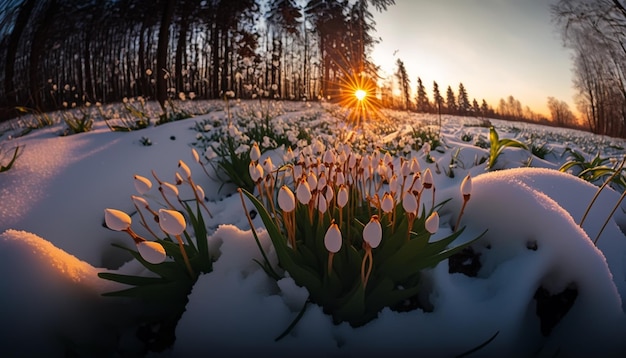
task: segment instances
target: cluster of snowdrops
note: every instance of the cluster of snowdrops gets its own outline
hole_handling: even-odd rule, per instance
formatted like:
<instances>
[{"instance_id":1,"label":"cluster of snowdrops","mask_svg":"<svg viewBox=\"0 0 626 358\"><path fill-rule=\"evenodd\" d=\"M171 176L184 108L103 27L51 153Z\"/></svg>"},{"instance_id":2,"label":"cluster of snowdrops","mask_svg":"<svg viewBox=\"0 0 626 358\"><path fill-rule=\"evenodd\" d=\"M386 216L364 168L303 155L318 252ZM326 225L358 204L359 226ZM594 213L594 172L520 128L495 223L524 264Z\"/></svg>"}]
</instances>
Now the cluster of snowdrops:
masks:
<instances>
[{"instance_id":1,"label":"cluster of snowdrops","mask_svg":"<svg viewBox=\"0 0 626 358\"><path fill-rule=\"evenodd\" d=\"M463 244L451 246L464 230L459 227L462 209L449 232L441 233L438 212L446 202L437 203L436 188L430 168L423 170L416 158L395 157L379 150L365 154L355 153L347 143L329 147L318 141L294 151L287 147L279 166L270 155L262 155L257 143L252 143L249 153L248 173L256 189L252 192L242 188L238 190L254 238L263 257L258 263L270 277L279 280L287 275L309 291L308 303L318 304L337 322L348 322L354 326L366 324L385 307L400 310L412 308L402 306L418 295L422 285L422 270L432 267L471 244L474 240L463 240ZM128 249L149 269L161 276L161 281L137 278L103 277L135 285L129 292L139 293L151 285L186 275L191 286L201 272L210 274L212 260L218 259L208 251L207 234L202 215L211 214L204 204L202 188L194 182L189 166L180 160L173 184L162 180L154 173L159 195L150 195L152 180L135 175L135 186L139 194L132 197L141 224L155 239L142 238L131 229L131 218L127 213L112 209L105 209L106 224L110 229L127 232L135 242L137 251ZM271 240L273 253L266 252L259 239L260 229L253 224L251 205L255 207ZM463 209L471 196L471 179L468 175L461 183L459 194L463 199ZM212 166L192 148L193 159L209 176ZM172 275L160 265L170 265L178 270L178 275ZM269 254L276 254L279 266L273 267Z\"/></svg>"}]
</instances>

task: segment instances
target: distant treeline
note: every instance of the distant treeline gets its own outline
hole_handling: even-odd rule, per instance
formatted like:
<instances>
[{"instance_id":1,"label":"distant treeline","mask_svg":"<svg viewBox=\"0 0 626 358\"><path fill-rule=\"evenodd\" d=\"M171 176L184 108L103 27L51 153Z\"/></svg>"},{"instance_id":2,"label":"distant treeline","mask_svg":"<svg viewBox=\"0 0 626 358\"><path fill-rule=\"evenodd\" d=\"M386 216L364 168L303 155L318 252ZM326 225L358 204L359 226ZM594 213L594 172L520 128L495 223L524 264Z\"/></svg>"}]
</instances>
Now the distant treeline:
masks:
<instances>
[{"instance_id":1,"label":"distant treeline","mask_svg":"<svg viewBox=\"0 0 626 358\"><path fill-rule=\"evenodd\" d=\"M372 11L385 11L395 0L326 1L322 0L297 1L293 0L110 0L106 1L46 0L0 0L0 47L4 53L0 60L0 106L3 118L14 117L16 106L24 106L42 111L87 103L119 101L125 97L141 96L157 100L163 105L168 98L177 98L181 93L199 98L219 98L228 93L240 98L250 98L257 95L287 99L313 99L331 94L343 77L357 73L375 78L375 67L366 57L375 41L371 34L374 29Z\"/></svg>"}]
</instances>

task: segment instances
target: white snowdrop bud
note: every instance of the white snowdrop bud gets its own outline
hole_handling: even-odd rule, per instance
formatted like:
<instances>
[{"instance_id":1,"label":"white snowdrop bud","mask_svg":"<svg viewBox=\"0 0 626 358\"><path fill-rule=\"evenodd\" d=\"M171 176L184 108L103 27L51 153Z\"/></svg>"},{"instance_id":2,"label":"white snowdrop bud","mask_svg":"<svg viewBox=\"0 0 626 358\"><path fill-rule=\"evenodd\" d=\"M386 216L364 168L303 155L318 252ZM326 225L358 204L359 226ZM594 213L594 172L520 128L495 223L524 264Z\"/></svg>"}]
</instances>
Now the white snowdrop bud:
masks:
<instances>
[{"instance_id":1,"label":"white snowdrop bud","mask_svg":"<svg viewBox=\"0 0 626 358\"><path fill-rule=\"evenodd\" d=\"M364 228L363 233L363 240L372 248L378 247L382 239L382 228L377 215L373 215L368 223Z\"/></svg>"},{"instance_id":2,"label":"white snowdrop bud","mask_svg":"<svg viewBox=\"0 0 626 358\"><path fill-rule=\"evenodd\" d=\"M151 189L152 185L151 181L147 178L139 175L134 175L134 185L137 192L141 195L143 195Z\"/></svg>"},{"instance_id":3,"label":"white snowdrop bud","mask_svg":"<svg viewBox=\"0 0 626 358\"><path fill-rule=\"evenodd\" d=\"M419 163L415 157L413 157L410 163L410 169L412 173L417 173L421 172L421 167Z\"/></svg>"},{"instance_id":4,"label":"white snowdrop bud","mask_svg":"<svg viewBox=\"0 0 626 358\"><path fill-rule=\"evenodd\" d=\"M258 182L263 176L263 169L261 165L255 162L250 162L249 169L249 173L251 178L254 183Z\"/></svg>"},{"instance_id":5,"label":"white snowdrop bud","mask_svg":"<svg viewBox=\"0 0 626 358\"><path fill-rule=\"evenodd\" d=\"M342 171L337 171L336 174L335 181L335 185L340 186L344 184L345 184L345 177Z\"/></svg>"},{"instance_id":6,"label":"white snowdrop bud","mask_svg":"<svg viewBox=\"0 0 626 358\"><path fill-rule=\"evenodd\" d=\"M326 210L327 212L328 205L326 200L324 196L322 195L318 195L317 198L317 209L321 214L325 214Z\"/></svg>"},{"instance_id":7,"label":"white snowdrop bud","mask_svg":"<svg viewBox=\"0 0 626 358\"><path fill-rule=\"evenodd\" d=\"M161 185L163 192L166 195L174 197L178 197L179 193L178 188L174 185L170 183L166 182L163 182Z\"/></svg>"},{"instance_id":8,"label":"white snowdrop bud","mask_svg":"<svg viewBox=\"0 0 626 358\"><path fill-rule=\"evenodd\" d=\"M333 222L327 231L324 238L324 243L327 250L332 253L337 253L341 249L342 243L342 235L340 230L337 224Z\"/></svg>"},{"instance_id":9,"label":"white snowdrop bud","mask_svg":"<svg viewBox=\"0 0 626 358\"><path fill-rule=\"evenodd\" d=\"M188 179L191 178L191 172L189 168L186 163L185 163L181 160L179 160L178 165L178 166L181 170L184 177Z\"/></svg>"},{"instance_id":10,"label":"white snowdrop bud","mask_svg":"<svg viewBox=\"0 0 626 358\"><path fill-rule=\"evenodd\" d=\"M329 149L325 151L323 158L323 162L325 165L329 165L334 164L336 159L335 155L332 150Z\"/></svg>"},{"instance_id":11,"label":"white snowdrop bud","mask_svg":"<svg viewBox=\"0 0 626 358\"><path fill-rule=\"evenodd\" d=\"M254 142L250 151L250 159L253 161L258 161L260 157L261 153L260 154L260 149L257 143L255 141L255 144Z\"/></svg>"},{"instance_id":12,"label":"white snowdrop bud","mask_svg":"<svg viewBox=\"0 0 626 358\"><path fill-rule=\"evenodd\" d=\"M422 181L418 172L413 175L413 180L411 186L410 191L415 194L421 191L423 187Z\"/></svg>"},{"instance_id":13,"label":"white snowdrop bud","mask_svg":"<svg viewBox=\"0 0 626 358\"><path fill-rule=\"evenodd\" d=\"M143 198L138 196L132 195L131 198L136 206L139 207L149 208L149 203Z\"/></svg>"},{"instance_id":14,"label":"white snowdrop bud","mask_svg":"<svg viewBox=\"0 0 626 358\"><path fill-rule=\"evenodd\" d=\"M159 224L162 230L168 234L176 236L181 235L184 231L186 227L186 223L184 217L180 212L173 210L163 209L159 209Z\"/></svg>"},{"instance_id":15,"label":"white snowdrop bud","mask_svg":"<svg viewBox=\"0 0 626 358\"><path fill-rule=\"evenodd\" d=\"M303 166L301 165L296 165L292 168L294 169L293 172L294 178L299 178L302 176L303 172Z\"/></svg>"},{"instance_id":16,"label":"white snowdrop bud","mask_svg":"<svg viewBox=\"0 0 626 358\"><path fill-rule=\"evenodd\" d=\"M433 176L431 171L430 168L427 168L424 173L422 180L422 185L423 185L425 189L430 189L433 185Z\"/></svg>"},{"instance_id":17,"label":"white snowdrop bud","mask_svg":"<svg viewBox=\"0 0 626 358\"><path fill-rule=\"evenodd\" d=\"M348 189L345 185L341 184L339 188L337 196L337 205L341 208L342 208L347 204L349 196Z\"/></svg>"},{"instance_id":18,"label":"white snowdrop bud","mask_svg":"<svg viewBox=\"0 0 626 358\"><path fill-rule=\"evenodd\" d=\"M123 231L129 229L132 221L129 215L122 211L114 209L107 208L105 211L105 222L108 228L117 231Z\"/></svg>"},{"instance_id":19,"label":"white snowdrop bud","mask_svg":"<svg viewBox=\"0 0 626 358\"><path fill-rule=\"evenodd\" d=\"M437 232L439 227L439 216L437 212L435 211L426 219L425 224L425 229L431 234L433 234Z\"/></svg>"},{"instance_id":20,"label":"white snowdrop bud","mask_svg":"<svg viewBox=\"0 0 626 358\"><path fill-rule=\"evenodd\" d=\"M401 175L406 178L407 177L411 174L411 162L409 161L403 161L401 167Z\"/></svg>"},{"instance_id":21,"label":"white snowdrop bud","mask_svg":"<svg viewBox=\"0 0 626 358\"><path fill-rule=\"evenodd\" d=\"M161 244L156 242L150 241L144 241L137 243L137 249L142 258L146 261L152 264L159 264L165 261L166 255L165 250Z\"/></svg>"},{"instance_id":22,"label":"white snowdrop bud","mask_svg":"<svg viewBox=\"0 0 626 358\"><path fill-rule=\"evenodd\" d=\"M302 204L307 205L311 199L312 197L310 187L308 183L304 177L300 181L298 186L296 190L296 196L297 198Z\"/></svg>"},{"instance_id":23,"label":"white snowdrop bud","mask_svg":"<svg viewBox=\"0 0 626 358\"><path fill-rule=\"evenodd\" d=\"M396 193L400 190L401 186L397 176L396 174L393 174L389 180L389 188L390 192L395 193Z\"/></svg>"},{"instance_id":24,"label":"white snowdrop bud","mask_svg":"<svg viewBox=\"0 0 626 358\"><path fill-rule=\"evenodd\" d=\"M265 174L266 172L268 176L269 175L275 170L275 167L272 161L271 157L267 157L263 162L263 167Z\"/></svg>"},{"instance_id":25,"label":"white snowdrop bud","mask_svg":"<svg viewBox=\"0 0 626 358\"><path fill-rule=\"evenodd\" d=\"M203 189L200 185L196 184L195 187L198 198L202 199L201 200L205 198L205 193Z\"/></svg>"},{"instance_id":26,"label":"white snowdrop bud","mask_svg":"<svg viewBox=\"0 0 626 358\"><path fill-rule=\"evenodd\" d=\"M427 154L429 154L431 150L431 146L429 142L426 142L423 146L422 148L424 153Z\"/></svg>"},{"instance_id":27,"label":"white snowdrop bud","mask_svg":"<svg viewBox=\"0 0 626 358\"><path fill-rule=\"evenodd\" d=\"M192 148L191 150L193 158L194 158L195 162L200 163L200 158L199 154L195 148Z\"/></svg>"},{"instance_id":28,"label":"white snowdrop bud","mask_svg":"<svg viewBox=\"0 0 626 358\"><path fill-rule=\"evenodd\" d=\"M326 176L324 172L321 172L319 177L317 181L317 187L316 187L318 191L321 191L327 184Z\"/></svg>"},{"instance_id":29,"label":"white snowdrop bud","mask_svg":"<svg viewBox=\"0 0 626 358\"><path fill-rule=\"evenodd\" d=\"M291 148L292 147L288 147L283 157L284 162L286 163L291 162L294 158L294 153Z\"/></svg>"},{"instance_id":30,"label":"white snowdrop bud","mask_svg":"<svg viewBox=\"0 0 626 358\"><path fill-rule=\"evenodd\" d=\"M309 188L313 189L317 189L317 177L313 171L309 171L309 173L307 177L307 182L309 186Z\"/></svg>"},{"instance_id":31,"label":"white snowdrop bud","mask_svg":"<svg viewBox=\"0 0 626 358\"><path fill-rule=\"evenodd\" d=\"M295 208L296 204L294 195L290 188L284 185L279 189L278 196L278 204L281 210L285 212L292 212Z\"/></svg>"},{"instance_id":32,"label":"white snowdrop bud","mask_svg":"<svg viewBox=\"0 0 626 358\"><path fill-rule=\"evenodd\" d=\"M463 180L460 187L461 192L462 196L463 194L464 200L469 200L471 194L472 188L472 180L470 175L468 174Z\"/></svg>"},{"instance_id":33,"label":"white snowdrop bud","mask_svg":"<svg viewBox=\"0 0 626 358\"><path fill-rule=\"evenodd\" d=\"M184 179L183 178L180 174L181 173L176 172L175 175L175 185L180 185L184 183Z\"/></svg>"},{"instance_id":34,"label":"white snowdrop bud","mask_svg":"<svg viewBox=\"0 0 626 358\"><path fill-rule=\"evenodd\" d=\"M418 205L417 200L415 196L412 192L408 191L404 193L402 200L402 205L405 211L405 212L410 213L417 215Z\"/></svg>"},{"instance_id":35,"label":"white snowdrop bud","mask_svg":"<svg viewBox=\"0 0 626 358\"><path fill-rule=\"evenodd\" d=\"M393 211L394 205L394 200L390 193L389 192L385 192L381 201L381 208L385 213L389 213Z\"/></svg>"},{"instance_id":36,"label":"white snowdrop bud","mask_svg":"<svg viewBox=\"0 0 626 358\"><path fill-rule=\"evenodd\" d=\"M329 185L325 187L325 196L327 203L329 203L333 200L334 196L334 192L333 188Z\"/></svg>"},{"instance_id":37,"label":"white snowdrop bud","mask_svg":"<svg viewBox=\"0 0 626 358\"><path fill-rule=\"evenodd\" d=\"M393 162L393 158L390 154L389 152L386 152L383 158L383 160L384 164L388 166Z\"/></svg>"}]
</instances>

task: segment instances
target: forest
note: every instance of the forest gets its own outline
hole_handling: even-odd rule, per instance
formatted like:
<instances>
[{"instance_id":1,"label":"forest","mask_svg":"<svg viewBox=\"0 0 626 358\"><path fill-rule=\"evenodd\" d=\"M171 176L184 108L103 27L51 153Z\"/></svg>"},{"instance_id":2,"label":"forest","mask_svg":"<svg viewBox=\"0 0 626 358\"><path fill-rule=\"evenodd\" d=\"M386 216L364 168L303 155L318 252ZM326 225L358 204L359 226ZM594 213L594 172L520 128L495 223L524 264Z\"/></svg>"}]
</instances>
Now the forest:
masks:
<instances>
[{"instance_id":1,"label":"forest","mask_svg":"<svg viewBox=\"0 0 626 358\"><path fill-rule=\"evenodd\" d=\"M230 96L243 99L261 97L289 100L338 100L346 83L357 83L374 88L383 106L424 112L523 120L568 127L581 127L594 133L625 137L626 133L625 35L626 11L619 0L561 0L553 4L551 10L556 28L561 32L564 44L574 52L573 65L574 85L578 94L575 101L579 117L574 114L565 101L551 97L546 98L551 118L539 115L509 94L493 105L470 96L460 80L457 88L440 89L437 83L423 84L420 78L415 80L416 94L412 96L404 62L397 58L397 70L393 79L381 79L376 65L368 55L376 43L374 13L395 5L395 0L354 0L336 1L314 0L208 0L129 0L87 1L65 0L0 0L0 47L5 50L0 59L0 121L20 115L19 108L29 108L42 112L97 103L110 103L136 97L158 101L163 108L169 99L189 98L212 99ZM400 97L394 96L392 88L400 88Z\"/></svg>"}]
</instances>

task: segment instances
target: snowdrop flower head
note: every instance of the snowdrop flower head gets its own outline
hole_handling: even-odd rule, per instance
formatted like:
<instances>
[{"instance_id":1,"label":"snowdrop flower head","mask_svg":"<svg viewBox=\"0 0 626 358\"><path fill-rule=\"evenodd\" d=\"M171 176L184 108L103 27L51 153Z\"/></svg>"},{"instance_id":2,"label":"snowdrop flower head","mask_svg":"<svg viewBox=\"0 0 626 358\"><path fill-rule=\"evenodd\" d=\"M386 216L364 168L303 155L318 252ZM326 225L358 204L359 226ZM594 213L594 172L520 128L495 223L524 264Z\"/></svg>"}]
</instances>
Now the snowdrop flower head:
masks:
<instances>
[{"instance_id":1,"label":"snowdrop flower head","mask_svg":"<svg viewBox=\"0 0 626 358\"><path fill-rule=\"evenodd\" d=\"M263 169L261 165L255 162L250 162L249 169L249 173L251 178L255 183L259 181L260 181L263 176Z\"/></svg>"},{"instance_id":2,"label":"snowdrop flower head","mask_svg":"<svg viewBox=\"0 0 626 358\"><path fill-rule=\"evenodd\" d=\"M272 161L271 157L267 157L264 161L263 164L263 168L265 172L269 175L275 170L275 167Z\"/></svg>"},{"instance_id":3,"label":"snowdrop flower head","mask_svg":"<svg viewBox=\"0 0 626 358\"><path fill-rule=\"evenodd\" d=\"M124 231L129 229L132 221L129 215L122 211L114 209L107 208L105 211L105 222L108 228L115 231Z\"/></svg>"},{"instance_id":4,"label":"snowdrop flower head","mask_svg":"<svg viewBox=\"0 0 626 358\"><path fill-rule=\"evenodd\" d=\"M341 184L338 191L337 196L337 205L341 208L342 208L347 204L349 196L347 185Z\"/></svg>"},{"instance_id":5,"label":"snowdrop flower head","mask_svg":"<svg viewBox=\"0 0 626 358\"><path fill-rule=\"evenodd\" d=\"M192 155L193 157L195 162L200 163L200 158L198 153L196 149L194 148L191 149Z\"/></svg>"},{"instance_id":6,"label":"snowdrop flower head","mask_svg":"<svg viewBox=\"0 0 626 358\"><path fill-rule=\"evenodd\" d=\"M203 199L205 198L205 193L203 189L200 185L196 184L195 187L195 188L198 198Z\"/></svg>"},{"instance_id":7,"label":"snowdrop flower head","mask_svg":"<svg viewBox=\"0 0 626 358\"><path fill-rule=\"evenodd\" d=\"M139 175L134 175L134 186L137 192L141 195L143 195L151 189L152 185L151 181L147 178Z\"/></svg>"},{"instance_id":8,"label":"snowdrop flower head","mask_svg":"<svg viewBox=\"0 0 626 358\"><path fill-rule=\"evenodd\" d=\"M131 199L137 207L142 207L147 208L149 207L149 203L142 197L141 197L133 195L132 194Z\"/></svg>"},{"instance_id":9,"label":"snowdrop flower head","mask_svg":"<svg viewBox=\"0 0 626 358\"><path fill-rule=\"evenodd\" d=\"M382 239L382 228L379 220L377 215L372 215L370 220L363 230L363 240L372 248L378 247Z\"/></svg>"},{"instance_id":10,"label":"snowdrop flower head","mask_svg":"<svg viewBox=\"0 0 626 358\"><path fill-rule=\"evenodd\" d=\"M464 200L469 200L471 194L472 188L472 180L470 175L468 174L463 180L460 187L461 192L462 196L463 194Z\"/></svg>"},{"instance_id":11,"label":"snowdrop flower head","mask_svg":"<svg viewBox=\"0 0 626 358\"><path fill-rule=\"evenodd\" d=\"M328 206L325 196L321 195L318 195L317 198L317 209L321 214L325 214L327 210Z\"/></svg>"},{"instance_id":12,"label":"snowdrop flower head","mask_svg":"<svg viewBox=\"0 0 626 358\"><path fill-rule=\"evenodd\" d=\"M180 212L174 210L164 209L159 209L159 224L162 230L168 234L176 236L181 235L184 231L186 227L186 222L183 216Z\"/></svg>"},{"instance_id":13,"label":"snowdrop flower head","mask_svg":"<svg viewBox=\"0 0 626 358\"><path fill-rule=\"evenodd\" d=\"M159 264L165 261L166 255L165 250L161 244L156 242L150 241L144 241L137 243L137 249L142 258L146 261L152 264Z\"/></svg>"},{"instance_id":14,"label":"snowdrop flower head","mask_svg":"<svg viewBox=\"0 0 626 358\"><path fill-rule=\"evenodd\" d=\"M296 196L297 198L302 204L307 205L311 199L312 197L311 190L306 178L302 177L296 190Z\"/></svg>"},{"instance_id":15,"label":"snowdrop flower head","mask_svg":"<svg viewBox=\"0 0 626 358\"><path fill-rule=\"evenodd\" d=\"M175 175L175 185L181 185L184 181L184 180L180 173L176 172Z\"/></svg>"},{"instance_id":16,"label":"snowdrop flower head","mask_svg":"<svg viewBox=\"0 0 626 358\"><path fill-rule=\"evenodd\" d=\"M327 231L324 238L324 243L327 250L332 253L337 253L341 249L342 243L342 235L340 230L337 224L333 222Z\"/></svg>"},{"instance_id":17,"label":"snowdrop flower head","mask_svg":"<svg viewBox=\"0 0 626 358\"><path fill-rule=\"evenodd\" d=\"M414 215L417 215L418 205L417 200L415 196L411 191L408 191L404 193L402 200L402 205L406 213L410 213Z\"/></svg>"},{"instance_id":18,"label":"snowdrop flower head","mask_svg":"<svg viewBox=\"0 0 626 358\"><path fill-rule=\"evenodd\" d=\"M191 172L189 168L186 163L181 160L179 160L178 165L184 175L184 177L188 179L191 178Z\"/></svg>"},{"instance_id":19,"label":"snowdrop flower head","mask_svg":"<svg viewBox=\"0 0 626 358\"><path fill-rule=\"evenodd\" d=\"M255 142L250 150L250 159L253 161L258 161L261 155L260 150L258 143Z\"/></svg>"},{"instance_id":20,"label":"snowdrop flower head","mask_svg":"<svg viewBox=\"0 0 626 358\"><path fill-rule=\"evenodd\" d=\"M161 185L160 190L162 190L164 194L170 196L174 197L178 197L179 193L178 188L174 185L170 183L164 181Z\"/></svg>"},{"instance_id":21,"label":"snowdrop flower head","mask_svg":"<svg viewBox=\"0 0 626 358\"><path fill-rule=\"evenodd\" d=\"M426 219L425 224L425 228L430 234L434 234L438 231L439 225L439 216L437 212L435 211Z\"/></svg>"},{"instance_id":22,"label":"snowdrop flower head","mask_svg":"<svg viewBox=\"0 0 626 358\"><path fill-rule=\"evenodd\" d=\"M430 168L427 168L424 173L422 181L422 183L425 189L430 189L433 185L433 176L431 171Z\"/></svg>"},{"instance_id":23,"label":"snowdrop flower head","mask_svg":"<svg viewBox=\"0 0 626 358\"><path fill-rule=\"evenodd\" d=\"M385 213L389 213L393 211L394 205L394 200L392 196L389 192L385 192L381 201L381 208Z\"/></svg>"},{"instance_id":24,"label":"snowdrop flower head","mask_svg":"<svg viewBox=\"0 0 626 358\"><path fill-rule=\"evenodd\" d=\"M278 196L278 204L281 210L285 212L292 212L295 208L296 204L294 195L290 188L284 185L279 189Z\"/></svg>"}]
</instances>

